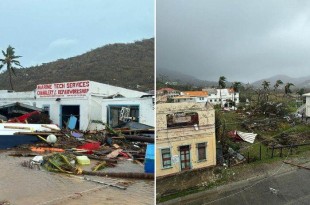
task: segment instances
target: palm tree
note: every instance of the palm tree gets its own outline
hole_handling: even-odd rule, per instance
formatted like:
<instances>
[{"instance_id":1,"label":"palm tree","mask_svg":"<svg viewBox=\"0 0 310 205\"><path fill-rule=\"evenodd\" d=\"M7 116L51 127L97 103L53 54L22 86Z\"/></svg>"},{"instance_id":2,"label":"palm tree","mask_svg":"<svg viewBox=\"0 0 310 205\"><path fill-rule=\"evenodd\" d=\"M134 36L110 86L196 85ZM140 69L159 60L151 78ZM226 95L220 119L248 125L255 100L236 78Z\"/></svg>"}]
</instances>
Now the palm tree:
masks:
<instances>
[{"instance_id":1,"label":"palm tree","mask_svg":"<svg viewBox=\"0 0 310 205\"><path fill-rule=\"evenodd\" d=\"M270 83L269 81L264 80L262 83L263 88L264 92L263 95L264 93L264 98L266 102L268 101L268 97L269 93L268 94Z\"/></svg>"},{"instance_id":2,"label":"palm tree","mask_svg":"<svg viewBox=\"0 0 310 205\"><path fill-rule=\"evenodd\" d=\"M241 85L241 82L234 82L232 85L232 87L234 91L233 97L233 101L235 104L235 94L237 91L238 93Z\"/></svg>"},{"instance_id":3,"label":"palm tree","mask_svg":"<svg viewBox=\"0 0 310 205\"><path fill-rule=\"evenodd\" d=\"M274 91L276 91L279 86L283 84L283 81L281 80L277 80L274 86Z\"/></svg>"},{"instance_id":4,"label":"palm tree","mask_svg":"<svg viewBox=\"0 0 310 205\"><path fill-rule=\"evenodd\" d=\"M220 89L223 88L227 87L226 86L226 77L222 76L220 76L218 83Z\"/></svg>"},{"instance_id":5,"label":"palm tree","mask_svg":"<svg viewBox=\"0 0 310 205\"><path fill-rule=\"evenodd\" d=\"M0 68L1 70L3 66L6 65L8 73L9 73L9 77L11 88L11 90L14 90L12 80L12 72L16 77L15 69L16 69L13 65L21 67L20 62L17 60L15 60L21 57L22 56L15 56L15 53L14 48L9 45L7 49L6 48L6 52L2 50L2 53L4 57L5 58L1 59L0 60L2 64L0 64Z\"/></svg>"},{"instance_id":6,"label":"palm tree","mask_svg":"<svg viewBox=\"0 0 310 205\"><path fill-rule=\"evenodd\" d=\"M292 86L295 86L293 85L295 84L291 83L288 82L285 86L285 95L289 95L288 94L293 92L290 90L291 85Z\"/></svg>"},{"instance_id":7,"label":"palm tree","mask_svg":"<svg viewBox=\"0 0 310 205\"><path fill-rule=\"evenodd\" d=\"M226 88L226 77L222 76L220 76L218 83L218 84L220 91L220 100L221 102L220 102L222 106L221 89Z\"/></svg>"},{"instance_id":8,"label":"palm tree","mask_svg":"<svg viewBox=\"0 0 310 205\"><path fill-rule=\"evenodd\" d=\"M265 91L267 91L269 89L270 83L269 81L264 80L262 83L262 85Z\"/></svg>"}]
</instances>

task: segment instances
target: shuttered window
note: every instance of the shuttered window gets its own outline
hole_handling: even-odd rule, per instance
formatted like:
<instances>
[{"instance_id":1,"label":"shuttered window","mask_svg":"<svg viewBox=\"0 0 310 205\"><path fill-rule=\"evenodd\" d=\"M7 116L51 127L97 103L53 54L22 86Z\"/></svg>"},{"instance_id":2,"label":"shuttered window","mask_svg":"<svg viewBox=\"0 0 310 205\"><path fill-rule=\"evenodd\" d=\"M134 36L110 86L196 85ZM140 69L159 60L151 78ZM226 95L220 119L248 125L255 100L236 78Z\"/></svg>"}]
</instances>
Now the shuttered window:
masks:
<instances>
[{"instance_id":1,"label":"shuttered window","mask_svg":"<svg viewBox=\"0 0 310 205\"><path fill-rule=\"evenodd\" d=\"M198 161L203 161L207 159L206 147L207 143L198 143L196 147L197 147L198 153Z\"/></svg>"},{"instance_id":2,"label":"shuttered window","mask_svg":"<svg viewBox=\"0 0 310 205\"><path fill-rule=\"evenodd\" d=\"M165 168L171 167L171 155L170 148L166 148L161 150L162 160L162 167Z\"/></svg>"}]
</instances>

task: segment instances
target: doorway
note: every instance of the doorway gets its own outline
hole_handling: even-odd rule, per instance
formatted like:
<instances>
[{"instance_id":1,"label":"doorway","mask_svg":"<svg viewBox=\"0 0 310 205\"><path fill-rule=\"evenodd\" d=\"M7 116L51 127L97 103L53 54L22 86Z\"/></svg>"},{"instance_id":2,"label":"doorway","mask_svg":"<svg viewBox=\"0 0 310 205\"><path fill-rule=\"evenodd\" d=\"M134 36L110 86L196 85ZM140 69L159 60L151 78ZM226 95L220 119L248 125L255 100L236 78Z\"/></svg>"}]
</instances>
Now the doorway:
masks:
<instances>
[{"instance_id":1,"label":"doorway","mask_svg":"<svg viewBox=\"0 0 310 205\"><path fill-rule=\"evenodd\" d=\"M80 106L78 105L61 105L61 109L60 124L61 127L67 127L68 121L70 117L71 116L75 116L77 118L77 122L75 128L75 129L79 130L80 126Z\"/></svg>"},{"instance_id":2,"label":"doorway","mask_svg":"<svg viewBox=\"0 0 310 205\"><path fill-rule=\"evenodd\" d=\"M181 168L182 172L184 170L189 170L191 168L190 155L190 146L188 145L184 146L180 146L179 148L180 152L180 158Z\"/></svg>"}]
</instances>

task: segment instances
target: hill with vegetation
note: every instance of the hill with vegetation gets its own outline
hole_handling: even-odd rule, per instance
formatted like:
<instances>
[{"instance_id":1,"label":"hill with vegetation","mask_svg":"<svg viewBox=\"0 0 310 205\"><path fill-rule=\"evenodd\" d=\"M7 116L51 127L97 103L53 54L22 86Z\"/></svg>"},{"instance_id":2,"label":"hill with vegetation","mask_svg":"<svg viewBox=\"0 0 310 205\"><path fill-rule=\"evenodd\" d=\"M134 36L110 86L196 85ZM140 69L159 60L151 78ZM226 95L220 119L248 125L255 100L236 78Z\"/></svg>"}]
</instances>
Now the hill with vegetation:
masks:
<instances>
[{"instance_id":1,"label":"hill with vegetation","mask_svg":"<svg viewBox=\"0 0 310 205\"><path fill-rule=\"evenodd\" d=\"M144 91L153 90L154 88L154 38L126 44L121 43L112 44L97 48L78 56L65 59L59 59L56 61L36 66L16 70L16 77L13 75L13 80L15 91L27 91L34 90L37 84L42 84L74 81L83 80L89 80L136 90ZM0 75L0 90L9 90L9 73L6 71Z\"/></svg>"},{"instance_id":2,"label":"hill with vegetation","mask_svg":"<svg viewBox=\"0 0 310 205\"><path fill-rule=\"evenodd\" d=\"M196 77L186 74L183 73L179 71L175 71L165 68L157 67L156 73L157 81L157 88L168 87L166 86L171 87L176 89L187 90L195 89L205 87L210 87L217 86L218 82L202 80L196 78Z\"/></svg>"},{"instance_id":3,"label":"hill with vegetation","mask_svg":"<svg viewBox=\"0 0 310 205\"><path fill-rule=\"evenodd\" d=\"M297 78L290 77L285 75L278 75L268 78L259 80L252 83L253 86L258 87L262 85L263 81L269 81L272 87L276 82L277 80L281 80L285 83L284 84L288 82L292 83L296 86L294 87L300 88L304 87L305 88L310 88L310 76L306 76Z\"/></svg>"}]
</instances>

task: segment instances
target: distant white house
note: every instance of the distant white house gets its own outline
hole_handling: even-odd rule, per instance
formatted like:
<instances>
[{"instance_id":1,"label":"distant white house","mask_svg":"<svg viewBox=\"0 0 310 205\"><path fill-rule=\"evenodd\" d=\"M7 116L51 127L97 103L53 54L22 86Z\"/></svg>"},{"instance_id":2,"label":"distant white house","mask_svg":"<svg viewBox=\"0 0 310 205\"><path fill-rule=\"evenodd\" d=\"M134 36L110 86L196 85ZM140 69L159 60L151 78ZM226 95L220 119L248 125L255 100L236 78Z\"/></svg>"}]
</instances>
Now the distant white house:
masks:
<instances>
[{"instance_id":1,"label":"distant white house","mask_svg":"<svg viewBox=\"0 0 310 205\"><path fill-rule=\"evenodd\" d=\"M158 89L156 92L157 96L167 96L167 98L171 98L177 96L181 95L180 94L180 91L170 88L160 88L162 89Z\"/></svg>"},{"instance_id":2,"label":"distant white house","mask_svg":"<svg viewBox=\"0 0 310 205\"><path fill-rule=\"evenodd\" d=\"M48 84L37 85L36 90L27 92L12 92L4 90L0 90L0 111L8 113L11 112L8 106L16 104L28 109L30 105L35 108L39 108L49 114L50 118L53 122L63 128L71 115L72 115L78 118L76 129L84 130L91 129L102 129L102 124L97 122L108 123L115 123L112 125L118 125L120 121L127 119L121 117L120 111L121 112L127 111L125 117L129 118L133 120L150 126L154 126L154 111L152 106L154 102L154 98L146 93L114 86L87 80L83 81L68 82Z\"/></svg>"},{"instance_id":3,"label":"distant white house","mask_svg":"<svg viewBox=\"0 0 310 205\"><path fill-rule=\"evenodd\" d=\"M208 93L208 102L210 102L212 104L221 104L223 107L228 101L232 101L236 103L237 104L239 104L239 92L234 92L234 89L228 89L230 88L224 89L220 89L206 88L208 89L203 89L203 91L207 91Z\"/></svg>"}]
</instances>

